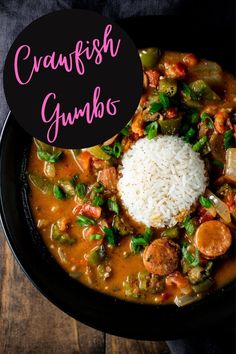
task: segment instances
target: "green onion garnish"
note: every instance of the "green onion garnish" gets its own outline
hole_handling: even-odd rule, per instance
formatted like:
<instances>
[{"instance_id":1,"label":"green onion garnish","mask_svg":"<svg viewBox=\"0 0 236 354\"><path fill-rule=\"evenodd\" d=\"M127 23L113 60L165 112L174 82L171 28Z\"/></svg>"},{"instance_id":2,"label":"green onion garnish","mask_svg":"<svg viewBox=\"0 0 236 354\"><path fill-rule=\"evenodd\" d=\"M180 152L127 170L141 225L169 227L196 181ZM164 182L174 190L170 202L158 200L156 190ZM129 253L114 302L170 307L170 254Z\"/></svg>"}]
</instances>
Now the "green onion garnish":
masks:
<instances>
[{"instance_id":1,"label":"green onion garnish","mask_svg":"<svg viewBox=\"0 0 236 354\"><path fill-rule=\"evenodd\" d=\"M170 102L169 98L165 93L161 92L160 92L159 96L160 102L164 110L167 110L170 106Z\"/></svg>"},{"instance_id":2,"label":"green onion garnish","mask_svg":"<svg viewBox=\"0 0 236 354\"><path fill-rule=\"evenodd\" d=\"M78 183L76 187L75 188L75 194L80 198L84 198L86 194L87 188L87 186L83 183Z\"/></svg>"},{"instance_id":3,"label":"green onion garnish","mask_svg":"<svg viewBox=\"0 0 236 354\"><path fill-rule=\"evenodd\" d=\"M108 202L108 208L109 210L115 212L113 213L119 214L119 207L116 201L111 199L108 199L107 204Z\"/></svg>"},{"instance_id":4,"label":"green onion garnish","mask_svg":"<svg viewBox=\"0 0 236 354\"><path fill-rule=\"evenodd\" d=\"M183 220L182 225L185 229L188 235L191 236L194 234L196 227L194 222L193 219L190 218L190 216L188 216Z\"/></svg>"},{"instance_id":5,"label":"green onion garnish","mask_svg":"<svg viewBox=\"0 0 236 354\"><path fill-rule=\"evenodd\" d=\"M200 196L199 199L200 204L205 208L211 208L214 204L210 199L203 196Z\"/></svg>"},{"instance_id":6,"label":"green onion garnish","mask_svg":"<svg viewBox=\"0 0 236 354\"><path fill-rule=\"evenodd\" d=\"M102 235L100 234L92 234L91 233L90 238L91 241L96 240L100 240L102 237Z\"/></svg>"},{"instance_id":7,"label":"green onion garnish","mask_svg":"<svg viewBox=\"0 0 236 354\"><path fill-rule=\"evenodd\" d=\"M207 136L204 136L198 140L192 147L193 151L198 152L201 150L206 143L208 139L207 140Z\"/></svg>"},{"instance_id":8,"label":"green onion garnish","mask_svg":"<svg viewBox=\"0 0 236 354\"><path fill-rule=\"evenodd\" d=\"M96 195L93 200L92 203L94 206L102 206L104 204L104 200L100 195Z\"/></svg>"},{"instance_id":9,"label":"green onion garnish","mask_svg":"<svg viewBox=\"0 0 236 354\"><path fill-rule=\"evenodd\" d=\"M97 222L93 219L83 215L79 215L77 218L76 223L77 223L81 226L88 226L92 224L92 225L96 223Z\"/></svg>"},{"instance_id":10,"label":"green onion garnish","mask_svg":"<svg viewBox=\"0 0 236 354\"><path fill-rule=\"evenodd\" d=\"M118 238L116 233L114 229L112 228L104 227L103 229L105 233L105 238L108 244L110 244L112 246L116 246L118 243Z\"/></svg>"},{"instance_id":11,"label":"green onion garnish","mask_svg":"<svg viewBox=\"0 0 236 354\"><path fill-rule=\"evenodd\" d=\"M156 121L154 122L152 122L147 125L146 125L144 133L147 137L150 140L157 136L158 124Z\"/></svg>"},{"instance_id":12,"label":"green onion garnish","mask_svg":"<svg viewBox=\"0 0 236 354\"><path fill-rule=\"evenodd\" d=\"M234 140L233 131L231 130L227 130L224 134L224 145L225 149L227 149L233 146L234 144Z\"/></svg>"},{"instance_id":13,"label":"green onion garnish","mask_svg":"<svg viewBox=\"0 0 236 354\"><path fill-rule=\"evenodd\" d=\"M159 111L162 107L162 103L158 102L155 102L150 105L149 113L154 114Z\"/></svg>"},{"instance_id":14,"label":"green onion garnish","mask_svg":"<svg viewBox=\"0 0 236 354\"><path fill-rule=\"evenodd\" d=\"M196 267L199 263L199 253L198 249L195 250L195 254L194 256L190 253L189 253L187 249L188 245L186 242L185 242L182 247L181 252L182 250L183 258L185 258L187 260L192 267Z\"/></svg>"},{"instance_id":15,"label":"green onion garnish","mask_svg":"<svg viewBox=\"0 0 236 354\"><path fill-rule=\"evenodd\" d=\"M207 113L203 112L201 115L201 120L207 128L214 129L214 124L212 119Z\"/></svg>"},{"instance_id":16,"label":"green onion garnish","mask_svg":"<svg viewBox=\"0 0 236 354\"><path fill-rule=\"evenodd\" d=\"M63 189L59 186L58 185L54 185L53 189L53 193L56 198L60 200L66 199L66 194Z\"/></svg>"}]
</instances>

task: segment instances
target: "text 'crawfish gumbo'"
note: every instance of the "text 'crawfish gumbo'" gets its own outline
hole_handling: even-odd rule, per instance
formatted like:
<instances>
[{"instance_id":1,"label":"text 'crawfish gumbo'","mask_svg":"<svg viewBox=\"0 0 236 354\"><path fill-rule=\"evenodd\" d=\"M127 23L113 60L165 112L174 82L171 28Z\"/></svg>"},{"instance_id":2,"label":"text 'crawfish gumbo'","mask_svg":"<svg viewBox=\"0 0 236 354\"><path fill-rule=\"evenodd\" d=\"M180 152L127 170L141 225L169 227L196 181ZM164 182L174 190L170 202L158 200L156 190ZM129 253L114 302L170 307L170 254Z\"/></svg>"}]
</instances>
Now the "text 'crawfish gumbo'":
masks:
<instances>
[{"instance_id":1,"label":"text 'crawfish gumbo'","mask_svg":"<svg viewBox=\"0 0 236 354\"><path fill-rule=\"evenodd\" d=\"M31 150L28 165L30 189L29 197L33 215L41 235L53 255L69 275L90 287L111 295L143 303L167 304L173 302L180 306L190 303L236 278L235 236L236 214L236 149L235 145L236 127L236 83L232 76L224 72L218 64L205 60L199 60L195 55L169 52L161 53L155 48L139 50L144 72L144 89L135 116L123 130L102 145L80 150L60 150L35 140Z\"/></svg>"}]
</instances>

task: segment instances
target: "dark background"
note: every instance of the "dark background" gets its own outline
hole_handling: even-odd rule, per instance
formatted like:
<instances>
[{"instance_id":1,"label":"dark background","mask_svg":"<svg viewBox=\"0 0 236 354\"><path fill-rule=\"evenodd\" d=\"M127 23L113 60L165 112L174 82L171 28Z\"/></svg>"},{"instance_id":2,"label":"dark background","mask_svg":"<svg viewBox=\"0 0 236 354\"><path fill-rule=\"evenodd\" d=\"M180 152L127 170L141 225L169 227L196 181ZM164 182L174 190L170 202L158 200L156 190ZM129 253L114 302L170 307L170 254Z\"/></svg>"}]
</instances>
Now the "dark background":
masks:
<instances>
[{"instance_id":1,"label":"dark background","mask_svg":"<svg viewBox=\"0 0 236 354\"><path fill-rule=\"evenodd\" d=\"M135 16L158 15L168 15L181 16L181 21L193 15L201 19L198 24L201 33L204 33L205 27L205 35L209 37L209 46L211 40L218 41L219 47L219 53L222 57L227 54L224 45L226 41L227 29L230 25L235 30L235 2L231 0L218 1L190 0L152 0L102 0L98 1L94 0L30 0L0 0L0 130L8 112L8 109L3 91L2 80L4 62L7 52L15 38L24 27L37 18L52 11L70 8L75 8L90 9L117 20ZM235 333L226 333L222 323L222 336L217 338L207 337L207 332L205 338L192 338L183 340L168 342L173 354L231 354L235 353ZM229 53L235 56L235 34L231 33ZM188 37L188 22L186 19L186 32L182 34ZM143 38L148 40L148 35L143 27ZM162 36L162 33L157 33L157 38ZM166 30L163 25L163 32ZM192 38L187 38L190 42ZM179 40L181 44L181 38Z\"/></svg>"}]
</instances>

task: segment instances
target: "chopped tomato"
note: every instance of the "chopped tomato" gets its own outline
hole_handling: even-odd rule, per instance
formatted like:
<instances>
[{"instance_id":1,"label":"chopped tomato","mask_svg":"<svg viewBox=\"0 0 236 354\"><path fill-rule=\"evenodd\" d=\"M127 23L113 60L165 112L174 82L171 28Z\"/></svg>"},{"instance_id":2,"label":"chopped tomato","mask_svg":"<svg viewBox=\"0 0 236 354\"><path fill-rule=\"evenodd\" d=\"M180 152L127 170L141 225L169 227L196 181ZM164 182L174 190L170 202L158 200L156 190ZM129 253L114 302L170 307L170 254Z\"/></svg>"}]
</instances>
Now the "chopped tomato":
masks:
<instances>
[{"instance_id":1,"label":"chopped tomato","mask_svg":"<svg viewBox=\"0 0 236 354\"><path fill-rule=\"evenodd\" d=\"M235 204L235 199L234 201L235 197L235 194L231 191L230 190L227 194L225 199L224 200L225 204L230 208Z\"/></svg>"},{"instance_id":2,"label":"chopped tomato","mask_svg":"<svg viewBox=\"0 0 236 354\"><path fill-rule=\"evenodd\" d=\"M212 215L206 212L206 213L202 215L199 219L199 223L201 224L207 221L213 220L214 218Z\"/></svg>"},{"instance_id":3,"label":"chopped tomato","mask_svg":"<svg viewBox=\"0 0 236 354\"><path fill-rule=\"evenodd\" d=\"M177 79L185 77L186 73L186 68L184 64L180 62L179 62L175 64L166 63L164 64L166 76L170 78Z\"/></svg>"},{"instance_id":4,"label":"chopped tomato","mask_svg":"<svg viewBox=\"0 0 236 354\"><path fill-rule=\"evenodd\" d=\"M166 118L168 119L172 119L176 117L177 115L177 108L173 107L170 107L166 112Z\"/></svg>"},{"instance_id":5,"label":"chopped tomato","mask_svg":"<svg viewBox=\"0 0 236 354\"><path fill-rule=\"evenodd\" d=\"M150 87L152 87L156 88L157 85L159 80L160 74L155 70L148 70L145 72L148 78L148 82Z\"/></svg>"},{"instance_id":6,"label":"chopped tomato","mask_svg":"<svg viewBox=\"0 0 236 354\"><path fill-rule=\"evenodd\" d=\"M116 190L117 184L117 172L115 167L108 167L110 168L106 168L98 172L98 182L101 182L104 186L106 188L111 191L112 191Z\"/></svg>"},{"instance_id":7,"label":"chopped tomato","mask_svg":"<svg viewBox=\"0 0 236 354\"><path fill-rule=\"evenodd\" d=\"M88 217L95 218L97 219L100 218L102 209L98 206L94 206L89 202L84 203L86 204L80 205L79 205L73 209L73 213L76 214L84 215Z\"/></svg>"}]
</instances>

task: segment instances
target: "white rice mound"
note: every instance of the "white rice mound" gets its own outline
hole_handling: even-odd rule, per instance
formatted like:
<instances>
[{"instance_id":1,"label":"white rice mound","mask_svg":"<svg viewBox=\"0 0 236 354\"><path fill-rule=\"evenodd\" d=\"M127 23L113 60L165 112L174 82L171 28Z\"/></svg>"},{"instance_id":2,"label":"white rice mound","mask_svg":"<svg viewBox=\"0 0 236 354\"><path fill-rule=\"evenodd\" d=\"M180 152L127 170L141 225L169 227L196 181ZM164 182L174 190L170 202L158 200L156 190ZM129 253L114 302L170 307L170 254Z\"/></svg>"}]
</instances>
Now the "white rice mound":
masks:
<instances>
[{"instance_id":1,"label":"white rice mound","mask_svg":"<svg viewBox=\"0 0 236 354\"><path fill-rule=\"evenodd\" d=\"M178 222L183 220L200 195L204 193L207 183L207 175L205 169L204 163L201 159L199 153L194 152L189 144L185 143L181 138L174 136L159 136L151 140L143 138L134 143L128 151L123 156L119 170L120 176L118 183L118 190L122 202L131 217L149 227L151 226L159 228L167 226L172 227Z\"/></svg>"}]
</instances>

